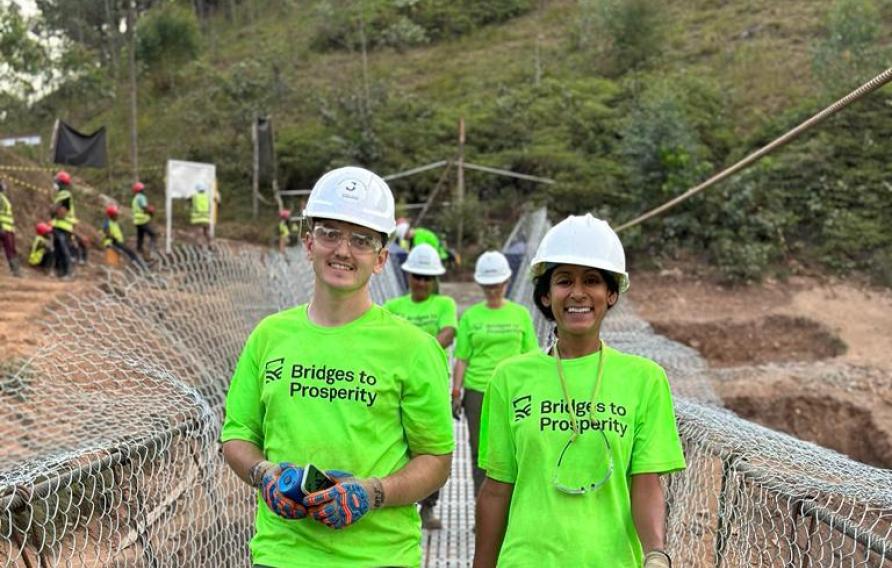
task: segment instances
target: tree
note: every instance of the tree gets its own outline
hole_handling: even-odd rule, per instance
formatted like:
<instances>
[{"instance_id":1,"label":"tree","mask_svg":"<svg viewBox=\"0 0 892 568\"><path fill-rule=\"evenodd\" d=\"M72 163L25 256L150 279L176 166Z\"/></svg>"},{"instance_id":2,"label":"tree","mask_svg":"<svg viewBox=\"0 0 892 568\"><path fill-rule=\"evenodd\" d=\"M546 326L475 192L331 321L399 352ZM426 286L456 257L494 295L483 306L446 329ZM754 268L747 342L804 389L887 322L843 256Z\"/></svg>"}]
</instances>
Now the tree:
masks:
<instances>
[{"instance_id":1,"label":"tree","mask_svg":"<svg viewBox=\"0 0 892 568\"><path fill-rule=\"evenodd\" d=\"M173 86L176 69L194 58L198 54L200 47L200 35L197 18L194 13L173 3L167 3L149 12L137 23L137 57L151 70L155 70L161 78L160 86L168 88Z\"/></svg>"},{"instance_id":2,"label":"tree","mask_svg":"<svg viewBox=\"0 0 892 568\"><path fill-rule=\"evenodd\" d=\"M0 84L0 88L9 89L12 94L21 97L29 97L36 92L34 78L45 74L48 55L32 29L32 24L22 14L17 4L13 3L7 6L0 4L0 66L5 84Z\"/></svg>"},{"instance_id":3,"label":"tree","mask_svg":"<svg viewBox=\"0 0 892 568\"><path fill-rule=\"evenodd\" d=\"M586 50L595 45L598 51L609 58L611 73L621 74L628 70L640 67L647 61L660 52L665 39L665 31L663 23L665 18L664 9L661 3L650 0L580 0L580 28L577 44L580 49Z\"/></svg>"}]
</instances>

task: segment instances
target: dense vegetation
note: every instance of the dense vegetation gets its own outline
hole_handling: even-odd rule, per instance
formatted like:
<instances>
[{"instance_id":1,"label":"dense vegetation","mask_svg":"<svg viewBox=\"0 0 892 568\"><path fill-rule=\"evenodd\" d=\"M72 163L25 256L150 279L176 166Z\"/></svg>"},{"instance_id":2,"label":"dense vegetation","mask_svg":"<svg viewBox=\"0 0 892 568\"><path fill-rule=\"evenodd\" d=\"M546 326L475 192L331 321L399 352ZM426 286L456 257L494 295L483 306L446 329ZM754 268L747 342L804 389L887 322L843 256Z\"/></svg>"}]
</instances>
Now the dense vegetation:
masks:
<instances>
[{"instance_id":1,"label":"dense vegetation","mask_svg":"<svg viewBox=\"0 0 892 568\"><path fill-rule=\"evenodd\" d=\"M556 216L589 209L617 224L669 199L765 143L890 65L891 0L759 0L743 4L716 0L537 0L367 0L363 1L229 0L184 2L141 0L135 45L140 67L140 163L158 165L168 157L216 162L224 193L224 231L245 236L251 166L250 125L255 114L270 114L276 127L279 183L286 188L307 188L327 167L356 162L386 173L456 156L457 122L463 117L467 125L466 160L556 179L552 187L467 172L470 197L464 208L438 207L429 222L453 239L462 216L468 246L496 244L524 204L546 203ZM705 260L733 282L787 274L803 266L838 271L863 270L882 283L892 284L892 171L887 164L892 145L891 95L887 87L748 171L658 218L623 234L633 260L640 265L677 255ZM123 1L108 0L104 14L92 0L41 0L43 30L63 39L67 50L44 54L20 32L8 10L0 23L0 46L20 77L34 72L35 59L56 89L25 107L22 88L7 84L5 129L45 131L57 115L83 126L110 125L115 187L124 187L127 177L127 31L108 22L123 20ZM437 171L393 183L401 202L422 201L438 181ZM83 4L78 27L58 16L61 10ZM142 176L157 187L160 170L145 170ZM102 186L106 172L82 172Z\"/></svg>"}]
</instances>

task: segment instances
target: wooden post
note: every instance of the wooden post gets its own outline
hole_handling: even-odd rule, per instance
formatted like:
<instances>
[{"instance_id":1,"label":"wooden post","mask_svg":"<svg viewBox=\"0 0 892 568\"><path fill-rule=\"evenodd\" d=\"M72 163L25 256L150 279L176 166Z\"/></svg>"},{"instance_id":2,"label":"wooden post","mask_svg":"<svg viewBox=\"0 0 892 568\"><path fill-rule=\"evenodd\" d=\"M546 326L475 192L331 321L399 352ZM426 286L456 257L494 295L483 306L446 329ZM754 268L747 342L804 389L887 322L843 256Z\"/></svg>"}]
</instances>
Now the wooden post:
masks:
<instances>
[{"instance_id":1,"label":"wooden post","mask_svg":"<svg viewBox=\"0 0 892 568\"><path fill-rule=\"evenodd\" d=\"M459 210L458 231L456 249L461 256L463 252L462 246L464 227L464 195L465 191L464 182L464 157L465 129L464 120L462 116L459 121L459 141L457 165L457 189L456 194Z\"/></svg>"},{"instance_id":2,"label":"wooden post","mask_svg":"<svg viewBox=\"0 0 892 568\"><path fill-rule=\"evenodd\" d=\"M131 161L133 181L139 180L138 149L137 116L137 92L136 73L135 50L136 46L135 33L136 17L134 4L134 0L128 0L126 22L129 39L130 104L130 127L131 149Z\"/></svg>"},{"instance_id":3,"label":"wooden post","mask_svg":"<svg viewBox=\"0 0 892 568\"><path fill-rule=\"evenodd\" d=\"M279 194L277 156L275 146L275 135L271 116L268 116L268 122L269 134L271 147L272 159L272 192L278 208L280 210L285 209L281 196Z\"/></svg>"},{"instance_id":4,"label":"wooden post","mask_svg":"<svg viewBox=\"0 0 892 568\"><path fill-rule=\"evenodd\" d=\"M259 207L258 203L259 185L259 139L257 126L258 116L255 114L252 125L251 133L253 150L253 170L252 193L252 218L255 219L258 217Z\"/></svg>"}]
</instances>

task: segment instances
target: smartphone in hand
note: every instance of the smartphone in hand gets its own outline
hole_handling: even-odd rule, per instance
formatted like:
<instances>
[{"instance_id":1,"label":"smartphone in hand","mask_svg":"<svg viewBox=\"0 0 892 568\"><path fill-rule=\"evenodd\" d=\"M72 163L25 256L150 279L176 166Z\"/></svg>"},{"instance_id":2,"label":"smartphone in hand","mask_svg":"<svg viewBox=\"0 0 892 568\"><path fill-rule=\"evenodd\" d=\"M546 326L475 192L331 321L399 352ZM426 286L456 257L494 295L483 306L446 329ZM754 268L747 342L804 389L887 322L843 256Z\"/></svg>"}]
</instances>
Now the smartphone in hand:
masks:
<instances>
[{"instance_id":1,"label":"smartphone in hand","mask_svg":"<svg viewBox=\"0 0 892 568\"><path fill-rule=\"evenodd\" d=\"M336 482L326 475L324 471L311 464L307 464L305 468L301 485L301 489L304 495L308 495L315 492L327 489L335 485Z\"/></svg>"}]
</instances>

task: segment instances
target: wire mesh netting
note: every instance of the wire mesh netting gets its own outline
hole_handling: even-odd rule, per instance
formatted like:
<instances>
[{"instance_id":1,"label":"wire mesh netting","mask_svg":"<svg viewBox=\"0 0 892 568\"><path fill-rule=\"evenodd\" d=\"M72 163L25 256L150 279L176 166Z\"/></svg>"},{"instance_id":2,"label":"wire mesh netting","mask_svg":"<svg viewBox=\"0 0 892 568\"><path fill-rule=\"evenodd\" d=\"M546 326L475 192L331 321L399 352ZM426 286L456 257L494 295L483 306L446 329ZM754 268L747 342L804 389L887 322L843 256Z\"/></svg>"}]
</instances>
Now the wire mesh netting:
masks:
<instances>
[{"instance_id":1,"label":"wire mesh netting","mask_svg":"<svg viewBox=\"0 0 892 568\"><path fill-rule=\"evenodd\" d=\"M249 566L247 542L253 531L254 494L224 465L218 441L224 399L231 373L248 332L264 315L308 300L314 273L302 254L263 255L253 249L220 245L211 253L185 247L163 258L153 273L112 272L88 295L70 296L57 304L43 323L43 342L33 356L0 372L0 567L66 566ZM668 478L670 545L678 566L892 566L892 473L860 464L833 452L747 422L724 410L710 384L705 362L694 351L655 334L627 303L621 303L605 321L605 337L612 346L655 359L668 370L676 398L676 408L689 468ZM544 209L524 217L509 240L526 243L519 274L526 274L537 243L549 226ZM427 554L428 565L464 566L472 554L440 538ZM378 302L402 292L402 283L390 264L372 283L373 298ZM512 289L512 299L531 307L531 284L520 277ZM540 338L545 344L552 330L536 315ZM463 525L459 546L471 547L468 527ZM456 499L470 501L469 491L456 489Z\"/></svg>"},{"instance_id":2,"label":"wire mesh netting","mask_svg":"<svg viewBox=\"0 0 892 568\"><path fill-rule=\"evenodd\" d=\"M43 343L32 358L0 373L0 566L243 566L249 563L247 543L253 529L254 495L223 463L218 441L227 384L247 335L262 316L308 300L314 275L303 255L291 253L288 258L220 245L212 253L186 247L164 257L153 273L113 272L87 296L69 296L54 306L43 326ZM377 302L400 293L401 287L391 268L373 279L372 294Z\"/></svg>"}]
</instances>

